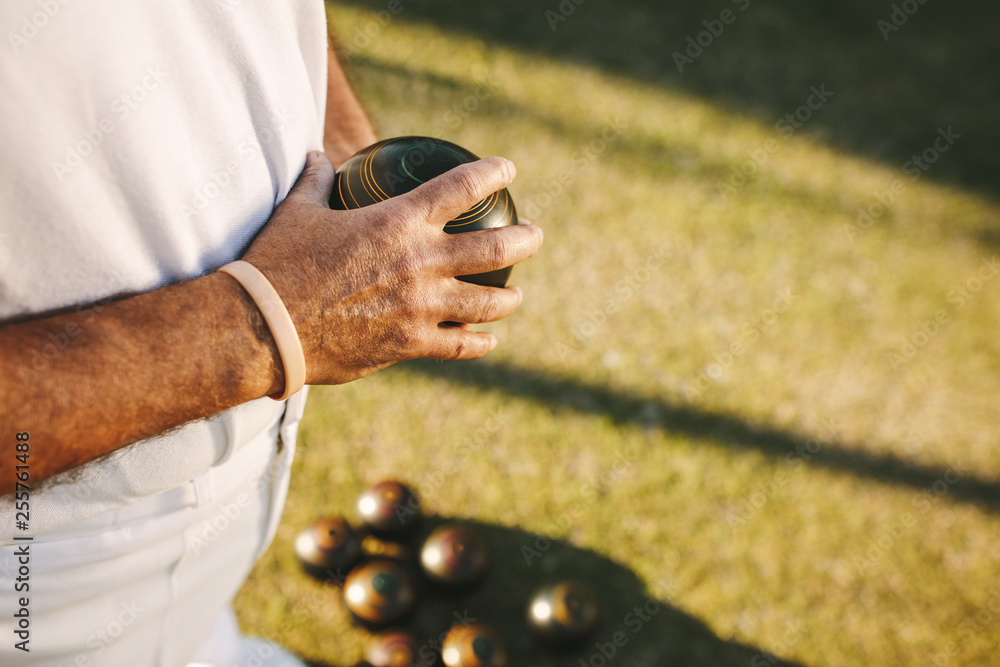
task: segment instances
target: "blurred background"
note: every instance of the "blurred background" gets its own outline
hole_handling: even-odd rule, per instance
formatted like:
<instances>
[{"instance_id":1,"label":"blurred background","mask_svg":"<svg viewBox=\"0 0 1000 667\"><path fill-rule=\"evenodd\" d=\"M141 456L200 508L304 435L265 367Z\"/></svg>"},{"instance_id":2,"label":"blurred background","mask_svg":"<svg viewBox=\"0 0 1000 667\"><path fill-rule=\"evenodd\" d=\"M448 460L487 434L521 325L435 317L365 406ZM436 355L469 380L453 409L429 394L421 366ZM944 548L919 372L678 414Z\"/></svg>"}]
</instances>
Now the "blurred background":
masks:
<instances>
[{"instance_id":1,"label":"blurred background","mask_svg":"<svg viewBox=\"0 0 1000 667\"><path fill-rule=\"evenodd\" d=\"M520 213L546 229L544 250L512 273L526 299L514 317L491 326L501 343L485 360L468 363L412 362L345 386L312 388L282 526L235 603L244 630L280 641L317 664L350 665L362 657L371 635L353 625L334 585L321 585L299 571L293 537L322 513L354 516L357 496L373 481L398 477L417 488L428 514L476 522L495 557L492 578L468 597L435 599L413 622L424 637L436 637L462 611L494 623L509 640L514 665L601 665L595 646L622 630L629 641L606 664L627 665L969 665L994 663L1000 635L1000 190L997 152L1000 147L1000 7L984 0L903 2L756 0L439 2L359 0L331 4L328 13L354 84L382 137L415 134L443 137L482 155L503 154L519 166L512 192ZM588 581L602 602L602 622L589 644L563 655L541 650L524 631L523 608L535 584L565 575ZM637 629L626 615L651 599L659 611Z\"/></svg>"}]
</instances>

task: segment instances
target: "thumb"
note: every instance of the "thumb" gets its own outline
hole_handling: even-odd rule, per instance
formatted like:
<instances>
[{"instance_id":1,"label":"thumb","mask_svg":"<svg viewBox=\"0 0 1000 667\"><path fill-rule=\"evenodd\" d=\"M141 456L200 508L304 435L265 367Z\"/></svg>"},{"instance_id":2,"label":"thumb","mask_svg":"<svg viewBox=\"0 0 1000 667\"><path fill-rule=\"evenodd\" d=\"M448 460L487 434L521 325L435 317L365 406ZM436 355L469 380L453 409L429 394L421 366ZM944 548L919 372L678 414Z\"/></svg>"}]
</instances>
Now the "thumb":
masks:
<instances>
[{"instance_id":1,"label":"thumb","mask_svg":"<svg viewBox=\"0 0 1000 667\"><path fill-rule=\"evenodd\" d=\"M297 181L290 192L287 198L294 198L327 206L334 180L334 169L332 164L323 152L313 151L306 156L306 164Z\"/></svg>"}]
</instances>

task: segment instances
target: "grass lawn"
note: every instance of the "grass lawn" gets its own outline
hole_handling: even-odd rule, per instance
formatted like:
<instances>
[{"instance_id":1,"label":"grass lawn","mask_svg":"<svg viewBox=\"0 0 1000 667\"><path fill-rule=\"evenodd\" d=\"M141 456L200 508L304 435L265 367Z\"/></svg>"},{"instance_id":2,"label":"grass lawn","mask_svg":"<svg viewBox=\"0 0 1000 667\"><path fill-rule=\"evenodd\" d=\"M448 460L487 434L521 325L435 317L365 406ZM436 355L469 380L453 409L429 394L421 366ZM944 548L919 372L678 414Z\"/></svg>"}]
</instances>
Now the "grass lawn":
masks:
<instances>
[{"instance_id":1,"label":"grass lawn","mask_svg":"<svg viewBox=\"0 0 1000 667\"><path fill-rule=\"evenodd\" d=\"M371 635L353 625L335 587L310 580L294 562L294 535L322 513L353 515L356 498L369 483L391 476L412 482L430 514L475 522L490 545L494 563L488 583L467 596L429 595L411 626L431 642L463 612L497 625L511 646L511 665L604 665L595 645L625 639L608 664L970 665L995 663L1000 633L1000 269L999 81L995 71L1000 10L983 2L925 3L885 40L878 20L891 20L891 3L782 1L569 3L515 1L492 4L401 0L396 16L381 1L337 3L329 14L350 57L352 77L382 136L426 133L454 141L481 155L503 154L519 165L512 191L520 213L546 228L544 251L513 271L526 296L517 315L491 326L501 343L485 360L469 363L409 362L347 386L313 388L300 435L290 495L278 536L235 601L243 630L276 639L314 662L346 667L362 657ZM602 624L586 646L562 655L540 650L522 628L523 606L535 585L562 575L589 581L603 602ZM733 18L690 63L675 58L726 9Z\"/></svg>"}]
</instances>

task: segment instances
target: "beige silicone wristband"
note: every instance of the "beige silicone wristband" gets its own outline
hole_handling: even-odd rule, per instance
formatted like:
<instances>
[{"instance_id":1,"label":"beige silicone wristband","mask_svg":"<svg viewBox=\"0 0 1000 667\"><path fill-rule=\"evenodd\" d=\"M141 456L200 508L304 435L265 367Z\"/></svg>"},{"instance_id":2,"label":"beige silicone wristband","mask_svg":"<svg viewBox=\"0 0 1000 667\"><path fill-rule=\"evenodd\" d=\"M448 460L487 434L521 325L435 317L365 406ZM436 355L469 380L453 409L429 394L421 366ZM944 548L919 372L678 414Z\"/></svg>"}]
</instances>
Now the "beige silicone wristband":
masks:
<instances>
[{"instance_id":1,"label":"beige silicone wristband","mask_svg":"<svg viewBox=\"0 0 1000 667\"><path fill-rule=\"evenodd\" d=\"M285 389L283 393L269 396L275 400L283 400L299 391L304 386L306 375L306 368L303 350L293 322L279 295L269 281L256 267L245 261L239 260L221 267L219 271L229 274L239 282L251 297L262 314L271 332L280 356L285 376Z\"/></svg>"}]
</instances>

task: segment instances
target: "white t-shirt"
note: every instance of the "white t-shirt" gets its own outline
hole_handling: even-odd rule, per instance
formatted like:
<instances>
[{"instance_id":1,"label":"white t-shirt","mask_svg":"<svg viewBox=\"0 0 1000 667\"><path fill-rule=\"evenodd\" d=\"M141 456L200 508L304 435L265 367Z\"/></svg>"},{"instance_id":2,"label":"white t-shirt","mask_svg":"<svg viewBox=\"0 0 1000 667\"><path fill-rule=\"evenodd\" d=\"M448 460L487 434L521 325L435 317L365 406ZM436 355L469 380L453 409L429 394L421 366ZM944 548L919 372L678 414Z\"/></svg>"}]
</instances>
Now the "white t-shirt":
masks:
<instances>
[{"instance_id":1,"label":"white t-shirt","mask_svg":"<svg viewBox=\"0 0 1000 667\"><path fill-rule=\"evenodd\" d=\"M326 16L321 0L4 0L0 10L0 321L98 301L121 293L142 292L209 272L237 258L293 185L310 150L321 149L326 91ZM14 507L10 495L0 502L0 655L1 664L180 665L191 657L273 533L284 498L295 433L305 400L305 390L283 404L265 398L137 443L33 488L30 527L32 558L32 653L11 652L15 595ZM57 331L19 353L21 368L44 371L74 339ZM78 310L74 321L83 329L101 312Z\"/></svg>"}]
</instances>

